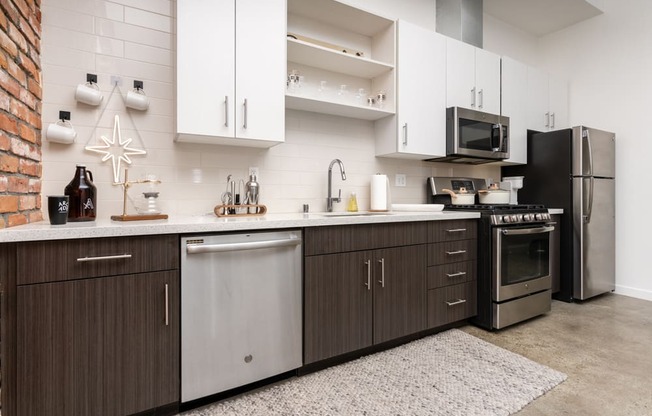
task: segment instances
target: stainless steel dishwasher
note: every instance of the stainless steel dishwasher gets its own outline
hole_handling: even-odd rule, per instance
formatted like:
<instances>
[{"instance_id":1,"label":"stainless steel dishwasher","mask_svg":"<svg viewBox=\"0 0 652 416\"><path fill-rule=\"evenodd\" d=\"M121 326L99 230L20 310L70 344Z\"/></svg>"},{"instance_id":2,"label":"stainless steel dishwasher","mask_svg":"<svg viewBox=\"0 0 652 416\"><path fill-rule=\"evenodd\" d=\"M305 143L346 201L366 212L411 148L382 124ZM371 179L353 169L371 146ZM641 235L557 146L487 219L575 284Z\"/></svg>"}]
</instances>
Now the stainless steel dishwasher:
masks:
<instances>
[{"instance_id":1,"label":"stainless steel dishwasher","mask_svg":"<svg viewBox=\"0 0 652 416\"><path fill-rule=\"evenodd\" d=\"M302 365L301 287L301 233L298 229L289 231L189 236L181 239L181 401L185 402L224 391L298 368Z\"/></svg>"}]
</instances>

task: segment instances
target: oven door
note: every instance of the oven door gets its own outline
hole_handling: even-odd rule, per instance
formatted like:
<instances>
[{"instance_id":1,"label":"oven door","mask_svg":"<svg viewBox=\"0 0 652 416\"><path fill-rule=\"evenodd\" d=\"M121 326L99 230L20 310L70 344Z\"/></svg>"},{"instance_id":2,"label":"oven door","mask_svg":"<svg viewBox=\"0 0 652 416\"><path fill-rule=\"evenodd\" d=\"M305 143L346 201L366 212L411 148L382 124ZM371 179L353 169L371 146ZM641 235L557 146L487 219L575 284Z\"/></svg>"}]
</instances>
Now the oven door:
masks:
<instances>
[{"instance_id":1,"label":"oven door","mask_svg":"<svg viewBox=\"0 0 652 416\"><path fill-rule=\"evenodd\" d=\"M492 252L493 256L492 273L492 294L494 302L500 302L519 297L551 288L550 265L550 236L555 226L541 225L534 226L494 227L492 235Z\"/></svg>"}]
</instances>

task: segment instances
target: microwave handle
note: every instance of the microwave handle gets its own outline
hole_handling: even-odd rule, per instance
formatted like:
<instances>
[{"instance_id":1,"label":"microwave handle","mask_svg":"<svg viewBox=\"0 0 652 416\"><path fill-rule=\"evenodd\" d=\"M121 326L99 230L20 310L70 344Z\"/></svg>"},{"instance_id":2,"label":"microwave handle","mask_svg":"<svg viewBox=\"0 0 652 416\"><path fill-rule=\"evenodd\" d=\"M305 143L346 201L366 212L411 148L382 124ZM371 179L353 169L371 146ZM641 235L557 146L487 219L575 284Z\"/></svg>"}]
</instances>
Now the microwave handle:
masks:
<instances>
[{"instance_id":1,"label":"microwave handle","mask_svg":"<svg viewBox=\"0 0 652 416\"><path fill-rule=\"evenodd\" d=\"M496 130L497 128L499 137L498 143L498 147L493 147L492 150L494 152L498 152L502 151L503 145L503 125L500 123L493 125L492 132L492 138L493 138L493 134ZM494 142L492 139L492 145Z\"/></svg>"}]
</instances>

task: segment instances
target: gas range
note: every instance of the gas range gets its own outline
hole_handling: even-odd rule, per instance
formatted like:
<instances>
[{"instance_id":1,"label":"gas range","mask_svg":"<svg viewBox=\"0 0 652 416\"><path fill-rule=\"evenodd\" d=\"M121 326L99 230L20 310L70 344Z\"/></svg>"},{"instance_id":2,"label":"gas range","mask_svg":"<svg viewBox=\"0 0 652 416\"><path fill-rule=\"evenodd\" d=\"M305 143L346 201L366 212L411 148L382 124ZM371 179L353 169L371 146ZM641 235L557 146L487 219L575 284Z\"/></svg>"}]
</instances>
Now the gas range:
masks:
<instances>
[{"instance_id":1,"label":"gas range","mask_svg":"<svg viewBox=\"0 0 652 416\"><path fill-rule=\"evenodd\" d=\"M528 204L508 205L504 204L490 205L485 204L463 205L457 205L447 204L444 209L448 210L463 211L480 212L483 218L488 219L491 225L507 225L532 224L549 222L551 218L546 208L542 205Z\"/></svg>"},{"instance_id":2,"label":"gas range","mask_svg":"<svg viewBox=\"0 0 652 416\"><path fill-rule=\"evenodd\" d=\"M476 178L433 177L426 180L429 203L444 204L444 209L448 211L480 212L477 230L477 316L472 319L473 323L487 329L499 329L550 311L551 307L550 236L555 227L545 206L541 205L479 204L478 192L488 188L485 180ZM452 198L448 190L458 191L462 187L475 196L475 204L468 205L452 204Z\"/></svg>"}]
</instances>

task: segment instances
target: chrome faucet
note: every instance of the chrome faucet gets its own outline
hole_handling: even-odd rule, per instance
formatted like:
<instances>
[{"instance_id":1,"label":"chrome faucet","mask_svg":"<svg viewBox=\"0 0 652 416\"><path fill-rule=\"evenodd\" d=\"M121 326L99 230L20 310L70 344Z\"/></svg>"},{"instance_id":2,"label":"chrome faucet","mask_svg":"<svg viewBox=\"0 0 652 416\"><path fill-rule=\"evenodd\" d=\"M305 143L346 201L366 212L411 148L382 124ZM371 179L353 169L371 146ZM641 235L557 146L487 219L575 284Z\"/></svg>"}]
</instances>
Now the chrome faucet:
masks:
<instances>
[{"instance_id":1,"label":"chrome faucet","mask_svg":"<svg viewBox=\"0 0 652 416\"><path fill-rule=\"evenodd\" d=\"M328 170L328 185L327 208L327 212L332 212L333 208L333 202L341 202L341 189L339 189L338 197L332 197L332 174L333 166L337 163L339 166L341 172L341 176L342 180L346 180L346 176L344 167L342 161L339 159L335 159L330 162Z\"/></svg>"}]
</instances>

